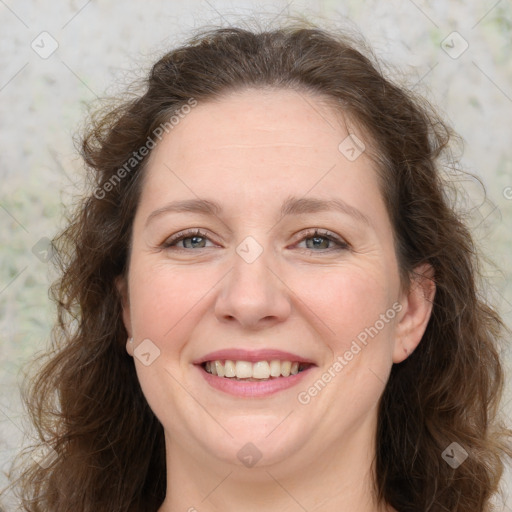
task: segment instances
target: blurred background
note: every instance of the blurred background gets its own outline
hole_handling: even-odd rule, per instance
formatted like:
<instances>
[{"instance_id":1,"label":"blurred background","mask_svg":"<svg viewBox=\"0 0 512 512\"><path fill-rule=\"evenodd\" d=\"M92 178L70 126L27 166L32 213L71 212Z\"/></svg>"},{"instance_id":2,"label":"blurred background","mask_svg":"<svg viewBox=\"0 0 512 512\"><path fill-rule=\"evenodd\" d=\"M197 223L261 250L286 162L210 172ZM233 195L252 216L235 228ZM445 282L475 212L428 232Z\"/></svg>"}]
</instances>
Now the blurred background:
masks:
<instances>
[{"instance_id":1,"label":"blurred background","mask_svg":"<svg viewBox=\"0 0 512 512\"><path fill-rule=\"evenodd\" d=\"M56 311L48 298L48 286L55 276L52 269L50 240L64 223L63 214L81 188L82 166L73 144L73 137L83 122L88 103L117 92L145 72L162 53L190 37L199 26L242 24L253 17L265 24L281 16L300 15L319 23L359 30L372 45L378 57L389 64L397 77L434 102L465 142L460 150L464 168L481 178L487 190L487 200L476 180L467 178L462 185L472 199L468 219L484 253L494 262L486 268L490 282L485 292L495 301L508 325L512 325L512 149L510 122L512 115L512 4L510 0L459 1L426 0L347 0L237 1L211 0L124 2L109 0L69 0L57 2L18 0L0 0L0 136L0 489L6 484L5 470L25 439L28 428L19 393L23 366L47 346ZM504 355L508 369L506 393L502 409L507 422L512 426L511 351L507 346ZM510 472L503 481L503 502L496 510L512 510Z\"/></svg>"}]
</instances>

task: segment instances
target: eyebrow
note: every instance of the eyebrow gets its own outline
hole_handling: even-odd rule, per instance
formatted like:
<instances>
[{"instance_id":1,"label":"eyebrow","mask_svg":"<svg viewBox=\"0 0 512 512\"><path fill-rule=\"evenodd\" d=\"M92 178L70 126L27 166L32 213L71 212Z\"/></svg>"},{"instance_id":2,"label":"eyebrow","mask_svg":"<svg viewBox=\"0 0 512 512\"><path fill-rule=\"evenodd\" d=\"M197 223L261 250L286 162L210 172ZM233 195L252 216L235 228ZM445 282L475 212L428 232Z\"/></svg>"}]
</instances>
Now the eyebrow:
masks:
<instances>
[{"instance_id":1,"label":"eyebrow","mask_svg":"<svg viewBox=\"0 0 512 512\"><path fill-rule=\"evenodd\" d=\"M352 217L357 221L371 227L371 223L368 217L364 214L360 210L340 199L331 199L327 200L318 198L307 198L289 197L282 204L280 213L282 217L293 215L299 215L330 211L337 211ZM148 217L146 221L146 225L154 219L164 214L173 213L194 213L212 216L219 216L222 212L222 208L219 203L212 200L204 199L190 199L173 201L160 208L153 211Z\"/></svg>"}]
</instances>

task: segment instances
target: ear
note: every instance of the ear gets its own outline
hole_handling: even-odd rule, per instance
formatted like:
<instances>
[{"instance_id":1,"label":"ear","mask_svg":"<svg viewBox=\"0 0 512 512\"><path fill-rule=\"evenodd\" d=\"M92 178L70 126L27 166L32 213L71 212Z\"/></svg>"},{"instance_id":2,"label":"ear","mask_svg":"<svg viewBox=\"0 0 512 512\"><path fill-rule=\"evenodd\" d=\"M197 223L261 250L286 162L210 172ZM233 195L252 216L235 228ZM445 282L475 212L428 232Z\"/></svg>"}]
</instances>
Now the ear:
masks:
<instances>
[{"instance_id":1,"label":"ear","mask_svg":"<svg viewBox=\"0 0 512 512\"><path fill-rule=\"evenodd\" d=\"M393 363L399 363L403 361L416 349L422 338L431 315L436 289L434 278L434 270L430 264L422 264L414 269L411 279L409 290L404 291L401 302L403 307L401 316L396 326L395 346L393 356Z\"/></svg>"},{"instance_id":2,"label":"ear","mask_svg":"<svg viewBox=\"0 0 512 512\"><path fill-rule=\"evenodd\" d=\"M123 322L129 338L132 336L131 319L130 312L129 297L129 293L127 279L123 276L118 276L115 281L115 285L121 298L122 312ZM132 345L127 340L126 347L127 352L133 357L133 349Z\"/></svg>"}]
</instances>

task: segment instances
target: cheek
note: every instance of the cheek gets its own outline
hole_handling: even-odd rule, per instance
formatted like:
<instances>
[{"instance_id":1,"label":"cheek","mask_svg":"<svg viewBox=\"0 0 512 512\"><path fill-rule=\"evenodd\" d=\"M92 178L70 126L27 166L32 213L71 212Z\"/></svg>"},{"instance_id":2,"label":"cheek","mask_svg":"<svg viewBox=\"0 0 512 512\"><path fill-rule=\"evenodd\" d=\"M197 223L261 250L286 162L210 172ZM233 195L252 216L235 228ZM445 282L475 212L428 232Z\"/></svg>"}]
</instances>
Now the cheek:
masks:
<instances>
[{"instance_id":1,"label":"cheek","mask_svg":"<svg viewBox=\"0 0 512 512\"><path fill-rule=\"evenodd\" d=\"M183 397L183 391L178 383L182 382L186 365L182 364L181 355L193 329L198 322L198 316L204 313L201 309L201 298L205 298L205 292L215 284L211 271L208 278L211 283L205 281L206 274L182 267L172 268L168 265L160 263L153 264L142 259L133 261L130 270L130 311L133 334L137 342L135 350L143 340L150 340L156 347L158 355L147 367L136 357L135 362L139 383L150 406L161 421L165 418L165 411L171 409L184 414L193 414L193 408Z\"/></svg>"},{"instance_id":2,"label":"cheek","mask_svg":"<svg viewBox=\"0 0 512 512\"><path fill-rule=\"evenodd\" d=\"M355 337L366 328L373 325L392 305L390 286L386 274L371 266L361 267L355 267L348 268L334 269L320 277L317 272L312 275L305 273L297 274L297 284L295 288L300 291L297 295L318 317L324 326L324 330L328 333L339 343L344 344Z\"/></svg>"},{"instance_id":3,"label":"cheek","mask_svg":"<svg viewBox=\"0 0 512 512\"><path fill-rule=\"evenodd\" d=\"M304 293L301 297L321 318L325 325L322 331L320 343L328 348L332 358L325 362L326 378L337 377L332 379L335 383L331 388L332 392L336 391L337 400L347 400L352 403L356 396L362 408L373 404L382 391L392 364L396 310L396 304L390 289L389 273L383 273L377 266L354 267L330 274L325 286L304 288Z\"/></svg>"},{"instance_id":4,"label":"cheek","mask_svg":"<svg viewBox=\"0 0 512 512\"><path fill-rule=\"evenodd\" d=\"M286 271L282 278L289 288L279 293L289 293L289 300L294 303L298 314L314 325L316 330L343 340L356 336L361 330L374 324L391 305L390 287L385 274L375 267L367 265L341 268L307 269L302 268ZM144 337L162 341L171 337L177 340L177 334L192 322L197 325L200 316L206 314L205 307L213 307L209 295L215 296L222 285L223 272L210 266L186 266L171 268L164 263L150 266L136 264L131 268L130 297L132 326L137 339Z\"/></svg>"},{"instance_id":5,"label":"cheek","mask_svg":"<svg viewBox=\"0 0 512 512\"><path fill-rule=\"evenodd\" d=\"M134 265L131 270L132 278L130 282L130 310L133 328L138 338L142 336L151 337L162 340L170 334L177 324L191 314L194 306L204 296L207 283L200 277L200 273L183 268L171 269L160 264L150 266Z\"/></svg>"}]
</instances>

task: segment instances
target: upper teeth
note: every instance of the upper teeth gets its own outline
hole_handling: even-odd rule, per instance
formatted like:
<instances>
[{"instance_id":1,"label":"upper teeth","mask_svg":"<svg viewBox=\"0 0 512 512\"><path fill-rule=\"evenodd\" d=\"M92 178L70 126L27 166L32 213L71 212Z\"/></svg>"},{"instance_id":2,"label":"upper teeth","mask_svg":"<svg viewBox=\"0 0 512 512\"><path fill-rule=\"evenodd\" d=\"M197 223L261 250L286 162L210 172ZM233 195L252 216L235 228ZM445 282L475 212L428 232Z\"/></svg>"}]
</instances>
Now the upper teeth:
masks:
<instances>
[{"instance_id":1,"label":"upper teeth","mask_svg":"<svg viewBox=\"0 0 512 512\"><path fill-rule=\"evenodd\" d=\"M252 378L257 379L267 379L270 377L287 377L291 374L293 375L299 373L299 362L283 361L278 360L264 361L260 361L252 363L247 361L236 361L228 360L224 361L216 360L206 362L205 367L206 371L214 375L221 377Z\"/></svg>"}]
</instances>

